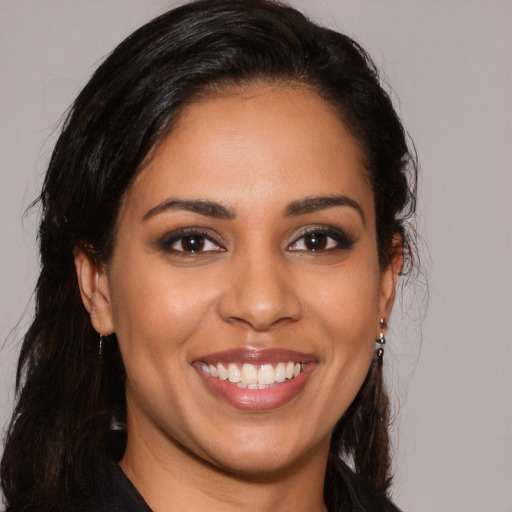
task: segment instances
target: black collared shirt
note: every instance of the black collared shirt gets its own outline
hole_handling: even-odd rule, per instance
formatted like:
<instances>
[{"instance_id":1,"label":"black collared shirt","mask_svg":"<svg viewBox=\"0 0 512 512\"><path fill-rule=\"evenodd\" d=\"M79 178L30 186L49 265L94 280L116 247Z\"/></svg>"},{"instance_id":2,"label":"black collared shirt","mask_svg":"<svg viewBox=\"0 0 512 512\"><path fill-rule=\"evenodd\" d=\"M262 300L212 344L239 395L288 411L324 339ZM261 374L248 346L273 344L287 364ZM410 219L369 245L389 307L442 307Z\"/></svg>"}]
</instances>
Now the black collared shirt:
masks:
<instances>
[{"instance_id":1,"label":"black collared shirt","mask_svg":"<svg viewBox=\"0 0 512 512\"><path fill-rule=\"evenodd\" d=\"M152 512L151 509L117 463L111 461L102 466L98 467L96 474L95 485L90 490L89 496L81 508L83 512Z\"/></svg>"},{"instance_id":2,"label":"black collared shirt","mask_svg":"<svg viewBox=\"0 0 512 512\"><path fill-rule=\"evenodd\" d=\"M91 487L87 498L79 508L81 512L153 512L149 506L116 462L109 461L98 467L96 472L95 485ZM401 512L391 502L384 497L375 494L356 479L354 474L350 472L350 478L354 479L353 484L357 491L357 497L342 492L343 498L329 509L337 512Z\"/></svg>"}]
</instances>

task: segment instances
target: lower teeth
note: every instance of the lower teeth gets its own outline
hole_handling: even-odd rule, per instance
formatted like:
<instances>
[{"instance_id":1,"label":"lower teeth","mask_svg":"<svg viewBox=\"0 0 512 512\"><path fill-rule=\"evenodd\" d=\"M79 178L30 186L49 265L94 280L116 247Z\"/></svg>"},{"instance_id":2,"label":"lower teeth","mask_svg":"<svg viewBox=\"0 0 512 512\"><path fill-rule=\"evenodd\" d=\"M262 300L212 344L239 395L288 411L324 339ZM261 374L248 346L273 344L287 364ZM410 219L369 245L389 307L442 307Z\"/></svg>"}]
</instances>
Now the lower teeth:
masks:
<instances>
[{"instance_id":1,"label":"lower teeth","mask_svg":"<svg viewBox=\"0 0 512 512\"><path fill-rule=\"evenodd\" d=\"M247 385L240 382L236 383L236 386L240 388L256 390L254 389L267 389L273 386L273 384L268 385L260 384L249 384Z\"/></svg>"}]
</instances>

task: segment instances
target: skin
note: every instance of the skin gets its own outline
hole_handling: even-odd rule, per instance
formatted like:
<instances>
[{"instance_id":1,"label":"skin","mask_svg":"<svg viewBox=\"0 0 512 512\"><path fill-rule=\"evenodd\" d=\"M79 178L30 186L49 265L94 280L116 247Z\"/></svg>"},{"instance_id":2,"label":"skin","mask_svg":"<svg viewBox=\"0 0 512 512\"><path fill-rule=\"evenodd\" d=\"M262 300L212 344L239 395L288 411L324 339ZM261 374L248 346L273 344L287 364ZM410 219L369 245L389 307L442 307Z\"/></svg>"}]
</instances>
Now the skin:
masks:
<instances>
[{"instance_id":1,"label":"skin","mask_svg":"<svg viewBox=\"0 0 512 512\"><path fill-rule=\"evenodd\" d=\"M330 106L307 88L260 85L197 102L186 107L171 134L157 149L154 157L127 192L119 216L113 256L107 265L96 268L83 252L76 251L76 265L82 296L96 330L103 335L116 332L127 374L128 445L121 467L154 511L194 510L323 511L323 483L331 429L355 397L367 373L373 354L381 316L389 319L401 257L399 252L388 269L378 268L373 195L359 146ZM241 348L294 350L311 355L316 361L304 387L288 404L268 411L245 411L232 406L210 391L192 363L203 354ZM213 201L227 207L234 218L217 218L180 208L156 208L168 199ZM347 196L354 204L336 205L288 216L286 208L309 197ZM203 252L184 252L180 239L164 245L180 228L200 227L208 236ZM353 243L340 243L327 236L325 250L309 251L303 230L326 228L343 232Z\"/></svg>"}]
</instances>

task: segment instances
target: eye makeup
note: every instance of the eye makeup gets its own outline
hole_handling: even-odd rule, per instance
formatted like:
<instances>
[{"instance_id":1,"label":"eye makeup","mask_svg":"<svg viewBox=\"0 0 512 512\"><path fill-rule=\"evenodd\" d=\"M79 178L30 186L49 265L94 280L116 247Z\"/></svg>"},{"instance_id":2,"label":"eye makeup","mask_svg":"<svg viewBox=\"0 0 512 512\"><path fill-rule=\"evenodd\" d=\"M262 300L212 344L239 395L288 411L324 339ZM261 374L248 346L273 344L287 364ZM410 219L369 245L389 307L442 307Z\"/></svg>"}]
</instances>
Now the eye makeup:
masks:
<instances>
[{"instance_id":1,"label":"eye makeup","mask_svg":"<svg viewBox=\"0 0 512 512\"><path fill-rule=\"evenodd\" d=\"M186 257L197 256L203 253L222 252L226 251L226 249L220 240L220 238L210 231L199 227L186 227L168 233L157 240L157 246L164 252L171 253L174 255Z\"/></svg>"},{"instance_id":2,"label":"eye makeup","mask_svg":"<svg viewBox=\"0 0 512 512\"><path fill-rule=\"evenodd\" d=\"M350 250L355 243L355 239L344 231L338 228L326 225L308 227L301 232L299 236L288 247L288 251L302 251L318 253L329 252L340 250Z\"/></svg>"},{"instance_id":3,"label":"eye makeup","mask_svg":"<svg viewBox=\"0 0 512 512\"><path fill-rule=\"evenodd\" d=\"M156 244L161 251L182 257L197 257L201 255L227 251L227 249L219 236L210 230L199 227L186 227L178 229L166 234L157 240ZM343 230L329 225L320 225L316 226L309 226L301 230L291 243L285 249L291 252L302 252L316 254L331 253L337 251L350 250L355 243L355 239Z\"/></svg>"}]
</instances>

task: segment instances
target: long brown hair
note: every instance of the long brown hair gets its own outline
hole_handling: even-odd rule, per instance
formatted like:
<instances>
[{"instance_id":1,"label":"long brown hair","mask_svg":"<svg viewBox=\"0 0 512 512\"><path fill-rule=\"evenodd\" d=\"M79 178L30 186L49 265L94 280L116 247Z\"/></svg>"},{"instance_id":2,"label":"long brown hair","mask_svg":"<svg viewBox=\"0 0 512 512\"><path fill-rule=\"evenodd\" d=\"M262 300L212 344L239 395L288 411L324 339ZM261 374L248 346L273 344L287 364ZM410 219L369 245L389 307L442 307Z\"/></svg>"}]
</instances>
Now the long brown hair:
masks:
<instances>
[{"instance_id":1,"label":"long brown hair","mask_svg":"<svg viewBox=\"0 0 512 512\"><path fill-rule=\"evenodd\" d=\"M406 268L412 266L412 245L408 222L415 210L416 165L401 124L389 98L381 86L377 70L364 50L347 36L316 25L290 6L267 0L204 0L184 5L157 18L133 33L103 62L74 102L53 152L40 197L42 212L39 235L41 270L37 284L35 318L23 340L17 373L17 404L8 430L1 470L2 489L11 510L70 510L72 497L81 496L91 479L96 461L103 456L111 456L107 438L112 429L123 429L126 418L124 369L114 334L104 346L103 359L97 358L98 337L80 300L72 253L77 246L87 249L97 263L109 261L121 199L153 149L170 132L181 110L190 101L213 90L263 80L307 85L332 105L362 146L375 201L377 239L381 269L390 263L397 233L402 238ZM344 461L377 493L386 494L390 481L388 425L388 400L383 386L381 361L376 358L358 395L333 431L325 491L327 505L340 502L337 475L350 473ZM357 492L346 476L343 488L357 500Z\"/></svg>"}]
</instances>

